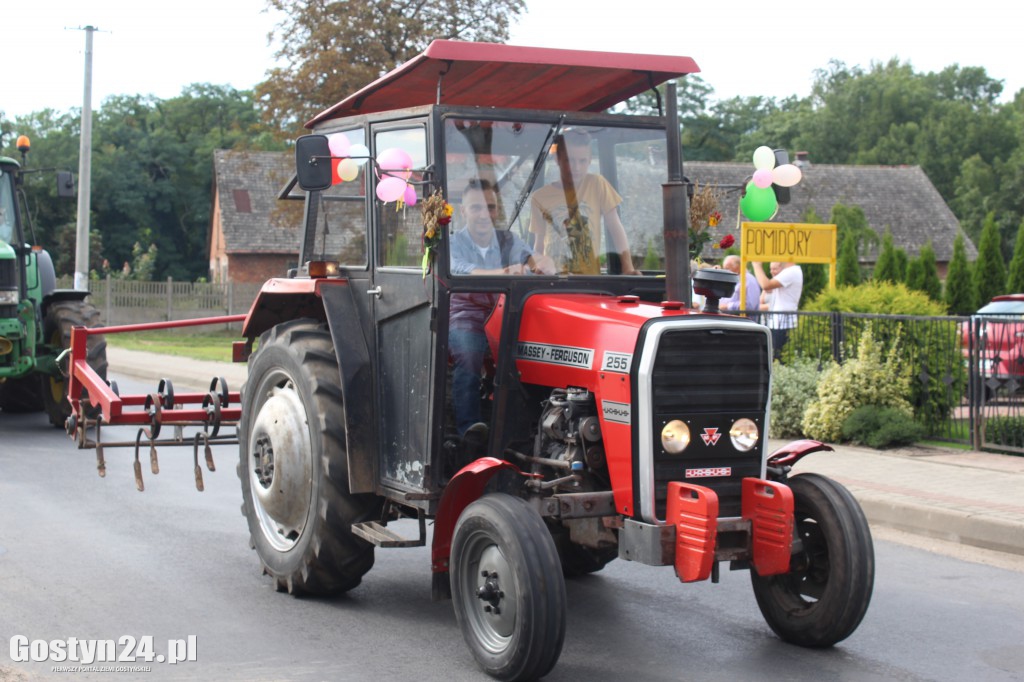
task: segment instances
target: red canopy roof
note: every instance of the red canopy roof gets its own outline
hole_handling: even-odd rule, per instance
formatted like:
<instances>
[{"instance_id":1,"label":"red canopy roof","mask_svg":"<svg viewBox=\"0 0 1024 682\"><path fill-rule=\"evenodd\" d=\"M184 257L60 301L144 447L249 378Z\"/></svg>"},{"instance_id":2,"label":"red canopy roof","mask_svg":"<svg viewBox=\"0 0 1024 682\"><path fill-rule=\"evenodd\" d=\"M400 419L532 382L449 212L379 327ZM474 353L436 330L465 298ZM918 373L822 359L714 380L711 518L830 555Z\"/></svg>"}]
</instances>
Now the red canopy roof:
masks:
<instances>
[{"instance_id":1,"label":"red canopy roof","mask_svg":"<svg viewBox=\"0 0 1024 682\"><path fill-rule=\"evenodd\" d=\"M424 52L310 120L306 127L338 117L407 108L436 103L439 77L442 73L440 103L450 105L594 112L603 110L665 81L700 70L692 58L686 57L525 47L500 44L442 40L434 40Z\"/></svg>"}]
</instances>

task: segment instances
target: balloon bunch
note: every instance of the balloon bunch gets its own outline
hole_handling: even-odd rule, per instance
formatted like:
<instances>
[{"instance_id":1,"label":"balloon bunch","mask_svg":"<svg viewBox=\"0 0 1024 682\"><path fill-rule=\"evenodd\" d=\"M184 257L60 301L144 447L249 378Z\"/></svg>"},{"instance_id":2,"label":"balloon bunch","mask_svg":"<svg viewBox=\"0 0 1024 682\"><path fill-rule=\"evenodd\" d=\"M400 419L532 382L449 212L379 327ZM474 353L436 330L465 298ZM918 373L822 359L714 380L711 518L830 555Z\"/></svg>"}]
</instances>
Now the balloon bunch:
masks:
<instances>
[{"instance_id":1,"label":"balloon bunch","mask_svg":"<svg viewBox=\"0 0 1024 682\"><path fill-rule=\"evenodd\" d=\"M756 149L753 155L755 170L751 180L746 184L745 192L740 201L740 208L745 216L752 221L758 222L772 219L778 210L778 201L772 186L791 187L799 183L802 177L799 167L788 163L776 166L776 153L766 145Z\"/></svg>"},{"instance_id":2,"label":"balloon bunch","mask_svg":"<svg viewBox=\"0 0 1024 682\"><path fill-rule=\"evenodd\" d=\"M413 161L408 152L399 148L390 148L380 153L376 160L379 180L376 190L377 197L383 202L400 201L409 206L415 205L417 201L416 188L407 182L412 175Z\"/></svg>"},{"instance_id":3,"label":"balloon bunch","mask_svg":"<svg viewBox=\"0 0 1024 682\"><path fill-rule=\"evenodd\" d=\"M346 134L336 134L328 136L328 146L332 157L331 161L332 167L332 184L337 184L354 180L358 175L360 166L364 165L369 159L369 150L364 144L352 144Z\"/></svg>"}]
</instances>

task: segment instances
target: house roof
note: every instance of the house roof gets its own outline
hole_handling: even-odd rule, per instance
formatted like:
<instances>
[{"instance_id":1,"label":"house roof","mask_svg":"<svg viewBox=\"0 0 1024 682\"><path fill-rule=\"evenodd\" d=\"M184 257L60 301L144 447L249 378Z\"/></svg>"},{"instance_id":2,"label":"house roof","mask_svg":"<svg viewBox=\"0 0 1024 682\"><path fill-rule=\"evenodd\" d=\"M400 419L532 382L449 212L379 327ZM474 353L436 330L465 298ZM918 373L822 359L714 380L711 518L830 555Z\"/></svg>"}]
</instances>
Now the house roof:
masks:
<instances>
[{"instance_id":1,"label":"house roof","mask_svg":"<svg viewBox=\"0 0 1024 682\"><path fill-rule=\"evenodd\" d=\"M279 201L277 197L294 174L294 156L285 152L271 152L216 150L214 154L214 191L219 197L219 216L227 253L298 253L303 206L301 201Z\"/></svg>"},{"instance_id":2,"label":"house roof","mask_svg":"<svg viewBox=\"0 0 1024 682\"><path fill-rule=\"evenodd\" d=\"M837 203L860 207L864 212L869 226L882 236L888 227L892 235L894 246L901 249L914 258L930 239L938 262L948 262L952 258L954 239L962 232L959 222L921 168L917 166L861 166L814 164L803 168L802 181L791 189L791 202L781 206L772 222L793 223L802 222L806 210L812 207L823 222L829 221L832 208ZM692 161L684 164L684 175L701 185L741 186L754 172L753 164ZM736 232L739 194L736 189L719 202L723 217L716 231L716 237ZM973 261L977 256L977 251L971 239L964 234L967 259ZM878 254L876 249L861 255L862 261L873 262Z\"/></svg>"},{"instance_id":3,"label":"house roof","mask_svg":"<svg viewBox=\"0 0 1024 682\"><path fill-rule=\"evenodd\" d=\"M348 115L363 114L434 104L439 98L442 104L487 107L592 112L601 111L668 80L700 70L690 57L541 48L436 39L420 54L311 119L305 126L311 127L320 122Z\"/></svg>"}]
</instances>

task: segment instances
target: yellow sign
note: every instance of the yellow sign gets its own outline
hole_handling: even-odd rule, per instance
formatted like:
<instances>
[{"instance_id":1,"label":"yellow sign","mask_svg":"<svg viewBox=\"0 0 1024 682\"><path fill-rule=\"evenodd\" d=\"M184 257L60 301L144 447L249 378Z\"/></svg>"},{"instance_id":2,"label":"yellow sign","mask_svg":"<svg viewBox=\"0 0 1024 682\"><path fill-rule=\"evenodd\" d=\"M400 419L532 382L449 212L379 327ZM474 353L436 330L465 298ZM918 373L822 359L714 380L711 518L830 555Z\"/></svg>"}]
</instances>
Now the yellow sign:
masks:
<instances>
[{"instance_id":1,"label":"yellow sign","mask_svg":"<svg viewBox=\"0 0 1024 682\"><path fill-rule=\"evenodd\" d=\"M741 272L747 272L747 262L826 263L830 265L829 273L830 287L834 288L836 279L837 227L833 224L819 224L743 222L741 226ZM746 277L740 277L740 301L746 302Z\"/></svg>"},{"instance_id":2,"label":"yellow sign","mask_svg":"<svg viewBox=\"0 0 1024 682\"><path fill-rule=\"evenodd\" d=\"M827 263L834 264L836 255L836 225L777 223L757 223L743 222L742 227L741 252L745 260L768 262Z\"/></svg>"}]
</instances>

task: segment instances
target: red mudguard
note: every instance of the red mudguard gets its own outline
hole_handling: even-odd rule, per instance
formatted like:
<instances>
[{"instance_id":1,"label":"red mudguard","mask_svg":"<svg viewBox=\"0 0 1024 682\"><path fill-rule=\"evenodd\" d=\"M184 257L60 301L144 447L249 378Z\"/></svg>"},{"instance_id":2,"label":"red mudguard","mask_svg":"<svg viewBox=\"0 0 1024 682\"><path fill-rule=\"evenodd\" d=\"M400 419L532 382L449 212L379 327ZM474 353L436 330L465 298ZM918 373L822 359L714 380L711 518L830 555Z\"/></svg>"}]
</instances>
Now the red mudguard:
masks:
<instances>
[{"instance_id":1,"label":"red mudguard","mask_svg":"<svg viewBox=\"0 0 1024 682\"><path fill-rule=\"evenodd\" d=\"M668 483L666 521L676 528L675 567L677 575L682 582L704 581L710 576L714 562L719 504L717 494L709 488L676 481Z\"/></svg>"},{"instance_id":2,"label":"red mudguard","mask_svg":"<svg viewBox=\"0 0 1024 682\"><path fill-rule=\"evenodd\" d=\"M794 521L794 499L791 489L786 485L754 478L744 478L742 484L742 516L751 521L751 541L754 569L762 576L789 572Z\"/></svg>"}]
</instances>

